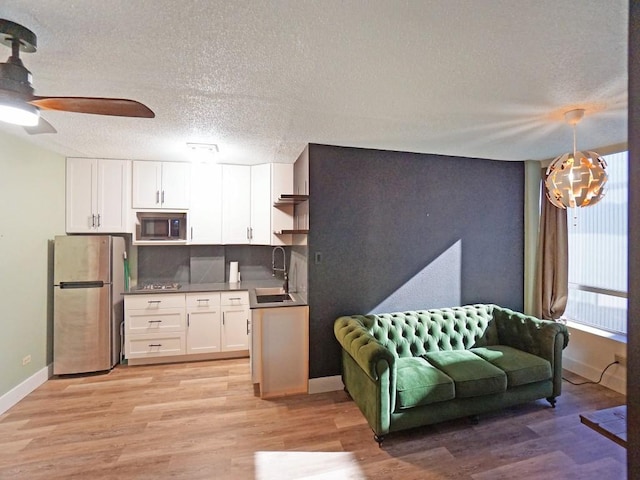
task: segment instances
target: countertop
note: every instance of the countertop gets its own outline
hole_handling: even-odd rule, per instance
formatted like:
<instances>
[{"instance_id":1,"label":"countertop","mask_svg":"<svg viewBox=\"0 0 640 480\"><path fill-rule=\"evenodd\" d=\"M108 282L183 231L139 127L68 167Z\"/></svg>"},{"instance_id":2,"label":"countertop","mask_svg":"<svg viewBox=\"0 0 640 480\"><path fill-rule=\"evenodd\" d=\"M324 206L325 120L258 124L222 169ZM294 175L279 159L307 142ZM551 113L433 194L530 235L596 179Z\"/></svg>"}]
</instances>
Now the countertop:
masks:
<instances>
[{"instance_id":1,"label":"countertop","mask_svg":"<svg viewBox=\"0 0 640 480\"><path fill-rule=\"evenodd\" d=\"M301 294L294 292L290 292L293 301L258 304L256 300L255 288L273 288L282 286L282 280L268 279L266 280L252 280L235 283L214 283L192 284L181 284L180 289L142 289L134 286L122 294L124 295L159 294L209 292L249 291L250 309L263 308L290 307L307 305L306 299Z\"/></svg>"}]
</instances>

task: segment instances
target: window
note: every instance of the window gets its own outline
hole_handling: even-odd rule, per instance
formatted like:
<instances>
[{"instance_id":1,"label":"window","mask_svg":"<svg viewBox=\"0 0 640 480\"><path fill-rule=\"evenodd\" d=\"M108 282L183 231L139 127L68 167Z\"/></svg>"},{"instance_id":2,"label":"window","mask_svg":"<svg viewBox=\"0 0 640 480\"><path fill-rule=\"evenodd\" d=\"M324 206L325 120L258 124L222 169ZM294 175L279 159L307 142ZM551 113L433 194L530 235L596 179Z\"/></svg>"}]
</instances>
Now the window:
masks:
<instances>
[{"instance_id":1,"label":"window","mask_svg":"<svg viewBox=\"0 0 640 480\"><path fill-rule=\"evenodd\" d=\"M609 177L604 198L596 205L585 208L569 209L568 214L569 282L569 296L564 318L607 331L627 335L627 257L628 175L628 152L623 152L603 157L608 165L607 170Z\"/></svg>"}]
</instances>

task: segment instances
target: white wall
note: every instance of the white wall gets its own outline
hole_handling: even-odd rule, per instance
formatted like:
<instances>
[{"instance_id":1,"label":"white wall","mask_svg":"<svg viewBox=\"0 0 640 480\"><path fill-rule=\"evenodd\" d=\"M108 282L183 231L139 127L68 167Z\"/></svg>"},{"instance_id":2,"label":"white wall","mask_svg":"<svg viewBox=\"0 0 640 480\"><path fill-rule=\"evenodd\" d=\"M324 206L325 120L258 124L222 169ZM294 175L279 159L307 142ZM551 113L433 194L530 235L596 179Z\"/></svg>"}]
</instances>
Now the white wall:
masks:
<instances>
[{"instance_id":1,"label":"white wall","mask_svg":"<svg viewBox=\"0 0 640 480\"><path fill-rule=\"evenodd\" d=\"M64 234L65 182L65 161L64 157L36 147L19 138L0 132L0 303L2 307L0 315L0 398L16 387L43 370L52 362L52 288L52 248L50 243L56 234ZM31 355L31 362L23 366L23 357Z\"/></svg>"},{"instance_id":2,"label":"white wall","mask_svg":"<svg viewBox=\"0 0 640 480\"><path fill-rule=\"evenodd\" d=\"M605 332L597 333L590 332L588 327L569 325L570 339L568 347L563 351L563 367L567 370L592 381L598 381L604 368L614 361L614 355L619 354L626 358L626 343L617 339L615 335L607 336ZM626 395L626 367L617 364L610 367L603 376L601 385Z\"/></svg>"}]
</instances>

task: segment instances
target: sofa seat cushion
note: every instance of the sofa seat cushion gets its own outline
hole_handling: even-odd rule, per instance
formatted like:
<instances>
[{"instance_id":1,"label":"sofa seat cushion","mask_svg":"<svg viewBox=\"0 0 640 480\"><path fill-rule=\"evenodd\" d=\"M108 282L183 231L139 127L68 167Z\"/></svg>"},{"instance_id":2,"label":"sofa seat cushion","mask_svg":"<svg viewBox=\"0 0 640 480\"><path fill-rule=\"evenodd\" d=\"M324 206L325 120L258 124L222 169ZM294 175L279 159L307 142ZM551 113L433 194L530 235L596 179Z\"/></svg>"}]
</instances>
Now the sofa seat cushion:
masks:
<instances>
[{"instance_id":1,"label":"sofa seat cushion","mask_svg":"<svg viewBox=\"0 0 640 480\"><path fill-rule=\"evenodd\" d=\"M452 379L420 357L404 357L396 360L397 377L396 390L397 394L396 409L400 410L442 401L450 400L455 398L454 384Z\"/></svg>"},{"instance_id":2,"label":"sofa seat cushion","mask_svg":"<svg viewBox=\"0 0 640 480\"><path fill-rule=\"evenodd\" d=\"M502 370L506 373L507 377L508 388L514 387L530 383L552 379L552 371L550 363L546 360L535 355L504 345L495 345L493 346L469 349L474 353Z\"/></svg>"},{"instance_id":3,"label":"sofa seat cushion","mask_svg":"<svg viewBox=\"0 0 640 480\"><path fill-rule=\"evenodd\" d=\"M450 350L446 351L431 352L424 355L427 361L451 377L455 384L455 398L467 398L506 392L507 384L507 378L504 371L476 355L472 352L467 350Z\"/></svg>"}]
</instances>

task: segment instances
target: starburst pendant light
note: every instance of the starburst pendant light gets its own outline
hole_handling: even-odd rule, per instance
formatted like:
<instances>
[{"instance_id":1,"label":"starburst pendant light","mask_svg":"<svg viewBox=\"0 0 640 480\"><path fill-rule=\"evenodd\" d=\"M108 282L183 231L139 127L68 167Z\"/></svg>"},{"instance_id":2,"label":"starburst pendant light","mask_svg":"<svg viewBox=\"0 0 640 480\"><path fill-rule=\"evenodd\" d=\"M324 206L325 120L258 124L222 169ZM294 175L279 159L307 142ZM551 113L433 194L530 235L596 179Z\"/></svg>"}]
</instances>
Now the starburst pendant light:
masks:
<instances>
[{"instance_id":1,"label":"starburst pendant light","mask_svg":"<svg viewBox=\"0 0 640 480\"><path fill-rule=\"evenodd\" d=\"M576 126L584 116L584 109L577 109L565 112L565 118L568 123L573 126L573 152L564 154L554 159L547 169L545 184L547 188L547 198L555 206L561 209L590 206L596 204L604 195L604 186L607 182L608 176L605 170L607 166L605 160L596 153L591 151L576 151Z\"/></svg>"}]
</instances>

